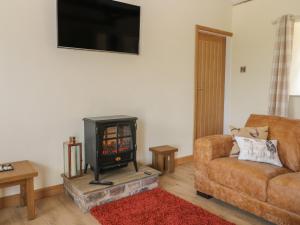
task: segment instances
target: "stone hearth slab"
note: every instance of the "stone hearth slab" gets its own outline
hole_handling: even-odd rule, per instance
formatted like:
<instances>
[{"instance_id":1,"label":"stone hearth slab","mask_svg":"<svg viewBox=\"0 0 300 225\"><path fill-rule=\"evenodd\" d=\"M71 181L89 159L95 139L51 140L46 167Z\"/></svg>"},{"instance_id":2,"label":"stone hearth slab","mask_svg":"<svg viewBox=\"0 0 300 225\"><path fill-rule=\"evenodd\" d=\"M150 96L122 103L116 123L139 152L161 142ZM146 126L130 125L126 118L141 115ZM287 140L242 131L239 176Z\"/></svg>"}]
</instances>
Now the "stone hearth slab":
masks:
<instances>
[{"instance_id":1,"label":"stone hearth slab","mask_svg":"<svg viewBox=\"0 0 300 225\"><path fill-rule=\"evenodd\" d=\"M89 212L90 209L96 206L100 205L123 198L129 196L148 190L154 189L159 186L159 181L158 177L160 174L160 172L156 170L146 166L139 166L139 171L136 173L134 168L131 164L127 167L111 171L105 173L100 175L101 179L112 181L115 184L110 186L100 185L90 185L89 182L93 180L94 176L92 171L90 171L85 175L81 177L73 179L69 179L63 176L65 192L72 197L74 201L83 212ZM151 172L151 175L146 175L144 172L146 171Z\"/></svg>"}]
</instances>

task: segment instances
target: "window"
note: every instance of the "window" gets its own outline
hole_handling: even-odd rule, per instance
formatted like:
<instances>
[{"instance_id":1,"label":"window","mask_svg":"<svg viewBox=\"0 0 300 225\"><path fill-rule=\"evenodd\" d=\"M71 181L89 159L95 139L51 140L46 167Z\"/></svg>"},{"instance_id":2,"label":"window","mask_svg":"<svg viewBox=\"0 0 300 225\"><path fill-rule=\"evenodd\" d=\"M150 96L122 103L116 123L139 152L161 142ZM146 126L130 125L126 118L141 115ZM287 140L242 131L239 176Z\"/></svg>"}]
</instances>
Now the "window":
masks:
<instances>
[{"instance_id":1,"label":"window","mask_svg":"<svg viewBox=\"0 0 300 225\"><path fill-rule=\"evenodd\" d=\"M291 71L290 90L290 95L299 95L300 97L300 22L297 22L295 25L294 41L293 46L293 55L291 67Z\"/></svg>"}]
</instances>

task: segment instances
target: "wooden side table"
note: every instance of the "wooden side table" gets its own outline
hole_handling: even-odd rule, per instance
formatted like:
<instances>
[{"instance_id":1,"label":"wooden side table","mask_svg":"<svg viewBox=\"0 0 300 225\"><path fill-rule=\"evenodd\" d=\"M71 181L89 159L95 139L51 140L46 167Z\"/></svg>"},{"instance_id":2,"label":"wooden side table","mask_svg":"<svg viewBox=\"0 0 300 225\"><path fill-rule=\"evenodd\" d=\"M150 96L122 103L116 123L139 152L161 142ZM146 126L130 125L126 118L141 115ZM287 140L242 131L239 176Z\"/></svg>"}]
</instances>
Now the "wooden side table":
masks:
<instances>
[{"instance_id":1,"label":"wooden side table","mask_svg":"<svg viewBox=\"0 0 300 225\"><path fill-rule=\"evenodd\" d=\"M20 185L20 205L23 206L27 205L27 209L28 219L30 220L35 218L35 206L34 183L34 177L38 176L38 172L37 171L32 165L29 161L18 161L20 162L15 162L11 163L14 168L14 170L6 172L0 172L0 188L4 188L17 185Z\"/></svg>"},{"instance_id":2,"label":"wooden side table","mask_svg":"<svg viewBox=\"0 0 300 225\"><path fill-rule=\"evenodd\" d=\"M178 152L178 149L174 147L167 145L164 146L150 147L150 149L149 149L152 153L152 164L153 168L154 168L162 172L162 173L165 172L173 173L175 169L175 152Z\"/></svg>"}]
</instances>

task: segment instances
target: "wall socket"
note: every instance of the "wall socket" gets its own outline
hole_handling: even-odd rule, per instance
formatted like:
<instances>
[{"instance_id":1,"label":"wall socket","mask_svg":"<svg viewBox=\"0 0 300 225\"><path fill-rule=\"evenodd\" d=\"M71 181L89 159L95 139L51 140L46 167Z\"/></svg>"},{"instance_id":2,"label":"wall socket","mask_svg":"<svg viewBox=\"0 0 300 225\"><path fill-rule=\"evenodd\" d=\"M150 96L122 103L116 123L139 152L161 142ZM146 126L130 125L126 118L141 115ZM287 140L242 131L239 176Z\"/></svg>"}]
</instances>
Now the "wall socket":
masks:
<instances>
[{"instance_id":1,"label":"wall socket","mask_svg":"<svg viewBox=\"0 0 300 225\"><path fill-rule=\"evenodd\" d=\"M242 73L246 73L246 69L247 71L246 66L242 66L241 68L240 66L240 72Z\"/></svg>"}]
</instances>

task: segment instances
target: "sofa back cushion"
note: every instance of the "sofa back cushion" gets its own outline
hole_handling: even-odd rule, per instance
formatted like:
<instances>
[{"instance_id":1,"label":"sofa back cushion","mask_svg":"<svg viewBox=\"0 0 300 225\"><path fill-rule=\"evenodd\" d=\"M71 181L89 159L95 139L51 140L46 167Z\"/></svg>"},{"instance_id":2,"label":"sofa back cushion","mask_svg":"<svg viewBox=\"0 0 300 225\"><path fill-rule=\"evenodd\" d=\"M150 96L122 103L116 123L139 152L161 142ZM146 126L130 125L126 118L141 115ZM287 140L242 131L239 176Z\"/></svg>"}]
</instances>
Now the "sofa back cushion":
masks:
<instances>
[{"instance_id":1,"label":"sofa back cushion","mask_svg":"<svg viewBox=\"0 0 300 225\"><path fill-rule=\"evenodd\" d=\"M269 126L269 140L278 140L278 150L280 159L284 166L288 168L293 171L298 172L300 171L300 120L291 119L275 116L255 115L251 115L246 124L246 126L255 127Z\"/></svg>"}]
</instances>

